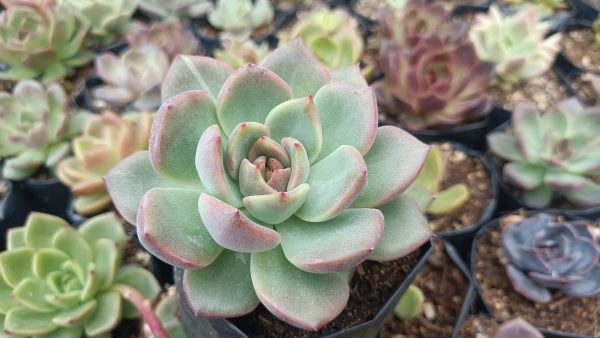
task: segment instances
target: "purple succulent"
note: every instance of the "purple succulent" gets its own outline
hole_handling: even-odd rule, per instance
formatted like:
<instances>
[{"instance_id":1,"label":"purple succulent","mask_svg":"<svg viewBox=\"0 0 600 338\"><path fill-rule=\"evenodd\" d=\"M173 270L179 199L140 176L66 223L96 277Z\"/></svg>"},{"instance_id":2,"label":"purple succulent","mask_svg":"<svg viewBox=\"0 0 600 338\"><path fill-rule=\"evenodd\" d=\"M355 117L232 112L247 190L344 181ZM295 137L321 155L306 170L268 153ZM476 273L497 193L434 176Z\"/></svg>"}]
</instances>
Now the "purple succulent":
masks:
<instances>
[{"instance_id":1,"label":"purple succulent","mask_svg":"<svg viewBox=\"0 0 600 338\"><path fill-rule=\"evenodd\" d=\"M596 243L588 222L584 221L554 221L551 215L541 213L533 217L526 218L519 222L508 225L504 230L502 236L502 247L509 261L506 267L508 276L516 291L526 297L536 302L542 303L550 301L552 297L551 290L556 290L573 297L585 297L590 296L600 291L600 249Z\"/></svg>"}]
</instances>

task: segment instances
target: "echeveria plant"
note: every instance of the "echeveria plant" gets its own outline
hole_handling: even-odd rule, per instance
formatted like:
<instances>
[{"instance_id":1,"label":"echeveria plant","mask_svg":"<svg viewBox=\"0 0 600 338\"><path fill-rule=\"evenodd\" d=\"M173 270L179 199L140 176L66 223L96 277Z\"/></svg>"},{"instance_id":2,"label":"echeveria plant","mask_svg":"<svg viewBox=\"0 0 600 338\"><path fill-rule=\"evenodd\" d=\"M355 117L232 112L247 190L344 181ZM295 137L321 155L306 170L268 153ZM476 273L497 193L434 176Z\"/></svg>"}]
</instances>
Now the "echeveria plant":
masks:
<instances>
[{"instance_id":1,"label":"echeveria plant","mask_svg":"<svg viewBox=\"0 0 600 338\"><path fill-rule=\"evenodd\" d=\"M126 39L130 46L142 46L146 44L150 44L160 48L172 59L178 54L195 54L199 51L199 46L198 42L193 35L191 31L185 29L181 22L175 18L170 18L163 21L157 22L150 24L145 24L141 22L136 22L132 24L128 33Z\"/></svg>"},{"instance_id":2,"label":"echeveria plant","mask_svg":"<svg viewBox=\"0 0 600 338\"><path fill-rule=\"evenodd\" d=\"M245 40L235 39L224 39L221 41L224 48L215 50L214 55L216 59L226 63L235 69L239 68L248 63L259 64L266 56L270 51L268 44L264 42L260 44L256 44L253 40L249 39Z\"/></svg>"},{"instance_id":3,"label":"echeveria plant","mask_svg":"<svg viewBox=\"0 0 600 338\"><path fill-rule=\"evenodd\" d=\"M196 18L204 16L213 9L213 3L209 0L140 0L139 7L143 13L155 19L162 20L172 17L185 18Z\"/></svg>"},{"instance_id":4,"label":"echeveria plant","mask_svg":"<svg viewBox=\"0 0 600 338\"><path fill-rule=\"evenodd\" d=\"M584 108L576 99L568 99L560 103L543 114L531 103L520 103L515 109L512 116L512 125L510 129L488 135L488 141L491 152L508 162L502 168L504 180L521 190L524 203L533 207L544 207L550 204L554 197L562 196L575 205L583 207L600 205L600 185L598 181L600 174L600 136L597 131L600 130L600 106Z\"/></svg>"},{"instance_id":5,"label":"echeveria plant","mask_svg":"<svg viewBox=\"0 0 600 338\"><path fill-rule=\"evenodd\" d=\"M82 47L89 25L78 20L75 9L69 4L64 2L59 3L55 0L2 0L2 4L5 8L0 15L0 62L10 66L8 71L0 72L0 77L14 80L40 78L44 80L55 80L70 74L73 68L87 63L93 58L93 54L84 51Z\"/></svg>"},{"instance_id":6,"label":"echeveria plant","mask_svg":"<svg viewBox=\"0 0 600 338\"><path fill-rule=\"evenodd\" d=\"M90 33L104 42L108 42L112 41L119 35L126 31L131 20L132 15L137 7L138 0L61 0L71 4L76 10L76 14L85 22L91 26Z\"/></svg>"},{"instance_id":7,"label":"echeveria plant","mask_svg":"<svg viewBox=\"0 0 600 338\"><path fill-rule=\"evenodd\" d=\"M154 120L148 152L139 152L122 161L105 179L116 207L127 220L136 224L140 241L153 254L183 271L183 295L196 315L232 317L250 313L260 302L277 317L300 328L316 330L335 318L345 308L349 295L349 285L341 273L368 259L384 261L396 259L416 249L431 236L426 222L414 201L401 194L414 180L430 148L399 128L388 126L377 128L377 111L374 93L361 76L358 66L329 72L298 38L272 52L258 65L249 64L236 71L218 60L197 56L178 56L172 65L162 88L163 103Z\"/></svg>"},{"instance_id":8,"label":"echeveria plant","mask_svg":"<svg viewBox=\"0 0 600 338\"><path fill-rule=\"evenodd\" d=\"M358 22L346 9L330 9L327 7L320 7L308 12L302 13L296 23L288 30L283 32L279 35L280 43L285 43L299 36L323 64L331 68L336 68L352 66L358 62L362 54L364 49L362 36L358 26Z\"/></svg>"},{"instance_id":9,"label":"echeveria plant","mask_svg":"<svg viewBox=\"0 0 600 338\"><path fill-rule=\"evenodd\" d=\"M257 29L268 25L274 20L274 10L269 1L270 0L257 0L254 2L251 0L216 0L217 4L215 10L211 11L208 17L209 23L214 27L230 35L237 36L247 36Z\"/></svg>"},{"instance_id":10,"label":"echeveria plant","mask_svg":"<svg viewBox=\"0 0 600 338\"><path fill-rule=\"evenodd\" d=\"M526 321L519 317L510 320L506 322L499 326L497 330L491 338L517 338L515 337L524 338L544 338L544 335L541 334L539 330L532 325Z\"/></svg>"},{"instance_id":11,"label":"echeveria plant","mask_svg":"<svg viewBox=\"0 0 600 338\"><path fill-rule=\"evenodd\" d=\"M469 36L475 47L476 53L481 60L492 62L496 64L496 72L498 80L507 83L517 83L541 75L551 67L557 54L560 50L560 44L561 34L555 34L546 38L547 31L551 24L547 21L541 21L539 11L532 7L522 9L511 15L505 15L495 6L491 6L488 14L478 14L469 32Z\"/></svg>"},{"instance_id":12,"label":"echeveria plant","mask_svg":"<svg viewBox=\"0 0 600 338\"><path fill-rule=\"evenodd\" d=\"M74 203L75 211L83 215L92 215L100 212L111 206L111 199L106 190L103 178L119 161L138 151L147 150L152 117L151 113L129 113L119 116L111 112L106 112L102 115L95 115L89 119L84 128L82 135L73 139L72 144L74 156L66 158L60 162L57 172L58 178L66 185L70 187L75 196Z\"/></svg>"},{"instance_id":13,"label":"echeveria plant","mask_svg":"<svg viewBox=\"0 0 600 338\"><path fill-rule=\"evenodd\" d=\"M506 267L507 274L515 290L524 296L536 302L544 303L552 300L552 291L559 291L567 296L578 297L585 297L590 296L600 291L600 250L591 231L592 225L586 221L553 221L552 216L544 213L509 224L502 231L502 248L509 261Z\"/></svg>"},{"instance_id":14,"label":"echeveria plant","mask_svg":"<svg viewBox=\"0 0 600 338\"><path fill-rule=\"evenodd\" d=\"M16 84L12 93L0 92L0 158L4 159L2 174L4 178L15 180L23 180L29 177L43 166L52 170L69 152L69 139L80 131L85 118L87 114L75 115L78 117L71 117L71 113L68 103L68 97L63 88L58 84L52 84L46 87L33 80L25 80Z\"/></svg>"},{"instance_id":15,"label":"echeveria plant","mask_svg":"<svg viewBox=\"0 0 600 338\"><path fill-rule=\"evenodd\" d=\"M131 104L135 109L144 110L156 109L160 104L160 86L169 67L169 58L163 50L153 45L146 44L141 46L134 47L126 50L119 56L109 52L104 53L97 57L95 62L96 74L107 84L96 87L92 91L92 95L113 105L124 106Z\"/></svg>"},{"instance_id":16,"label":"echeveria plant","mask_svg":"<svg viewBox=\"0 0 600 338\"><path fill-rule=\"evenodd\" d=\"M113 213L99 215L87 221L76 231L63 220L52 215L32 213L27 220L25 226L9 230L7 237L8 249L0 254L0 320L2 332L10 337L107 337L123 318L134 318L139 316L138 307L146 318L154 317L151 311L146 311L138 299L152 301L159 293L160 287L150 272L135 265L121 265L126 239L122 225Z\"/></svg>"}]
</instances>

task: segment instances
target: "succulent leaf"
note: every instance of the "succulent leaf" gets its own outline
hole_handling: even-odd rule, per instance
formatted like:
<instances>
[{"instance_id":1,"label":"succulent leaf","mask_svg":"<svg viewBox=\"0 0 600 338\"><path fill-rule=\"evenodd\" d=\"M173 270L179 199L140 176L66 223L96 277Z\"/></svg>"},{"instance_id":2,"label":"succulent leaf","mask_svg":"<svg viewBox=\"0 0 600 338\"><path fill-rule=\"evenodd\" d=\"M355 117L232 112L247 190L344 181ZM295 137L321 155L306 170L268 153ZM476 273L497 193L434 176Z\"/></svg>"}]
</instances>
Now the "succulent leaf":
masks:
<instances>
[{"instance_id":1,"label":"succulent leaf","mask_svg":"<svg viewBox=\"0 0 600 338\"><path fill-rule=\"evenodd\" d=\"M274 10L268 0L236 0L238 1L216 0L216 7L208 16L209 23L214 27L231 35L241 37L246 37L256 29L264 27L271 23L274 18Z\"/></svg>"},{"instance_id":2,"label":"succulent leaf","mask_svg":"<svg viewBox=\"0 0 600 338\"><path fill-rule=\"evenodd\" d=\"M111 42L119 35L125 32L138 3L138 0L96 0L92 1L82 0L65 0L64 2L68 3L74 7L79 18L90 26L90 32L96 37L100 38L102 42L107 43Z\"/></svg>"},{"instance_id":3,"label":"succulent leaf","mask_svg":"<svg viewBox=\"0 0 600 338\"><path fill-rule=\"evenodd\" d=\"M257 44L252 40L230 39L225 39L222 42L223 47L214 51L215 59L225 62L233 68L237 69L248 63L259 64L270 52L268 44L264 43Z\"/></svg>"},{"instance_id":4,"label":"succulent leaf","mask_svg":"<svg viewBox=\"0 0 600 338\"><path fill-rule=\"evenodd\" d=\"M139 9L145 14L156 20L163 20L172 17L176 17L184 19L194 18L198 18L203 16L210 12L213 8L212 2L208 0L140 0Z\"/></svg>"},{"instance_id":5,"label":"succulent leaf","mask_svg":"<svg viewBox=\"0 0 600 338\"><path fill-rule=\"evenodd\" d=\"M148 44L158 47L164 51L169 58L169 60L173 60L178 54L197 54L199 50L199 46L198 42L193 35L191 31L185 29L181 22L174 18L170 18L163 21L146 24L139 22L135 22L129 29L126 38L129 46L142 46Z\"/></svg>"},{"instance_id":6,"label":"succulent leaf","mask_svg":"<svg viewBox=\"0 0 600 338\"><path fill-rule=\"evenodd\" d=\"M409 320L415 317L421 313L425 297L421 289L414 285L410 285L406 292L402 296L397 304L394 309L394 315L399 318L403 320Z\"/></svg>"}]
</instances>

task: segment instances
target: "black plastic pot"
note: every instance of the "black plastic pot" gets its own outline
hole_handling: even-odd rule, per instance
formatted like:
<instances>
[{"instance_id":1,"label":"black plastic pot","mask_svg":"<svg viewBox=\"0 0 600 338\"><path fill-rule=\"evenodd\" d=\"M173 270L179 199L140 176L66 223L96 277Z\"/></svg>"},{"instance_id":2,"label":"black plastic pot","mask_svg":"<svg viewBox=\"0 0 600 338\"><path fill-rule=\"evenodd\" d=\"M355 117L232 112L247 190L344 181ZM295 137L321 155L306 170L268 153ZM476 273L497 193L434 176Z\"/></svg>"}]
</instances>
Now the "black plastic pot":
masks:
<instances>
[{"instance_id":1,"label":"black plastic pot","mask_svg":"<svg viewBox=\"0 0 600 338\"><path fill-rule=\"evenodd\" d=\"M61 183L57 178L53 178L42 180L31 178L23 182L24 188L31 205L31 210L46 213L58 216L64 219L68 219L67 212L72 200L72 195L69 188Z\"/></svg>"},{"instance_id":2,"label":"black plastic pot","mask_svg":"<svg viewBox=\"0 0 600 338\"><path fill-rule=\"evenodd\" d=\"M575 18L584 20L591 21L596 19L598 15L598 8L595 8L586 3L582 0L568 0L571 6L575 9L576 13ZM600 8L600 2L598 6Z\"/></svg>"},{"instance_id":3,"label":"black plastic pot","mask_svg":"<svg viewBox=\"0 0 600 338\"><path fill-rule=\"evenodd\" d=\"M477 5L459 5L452 9L450 13L450 16L454 18L455 17L459 17L466 14L477 13L486 13L489 9L489 3L494 1L493 0L489 0L487 4Z\"/></svg>"},{"instance_id":4,"label":"black plastic pot","mask_svg":"<svg viewBox=\"0 0 600 338\"><path fill-rule=\"evenodd\" d=\"M476 272L477 256L477 249L478 241L489 231L497 226L502 216L489 222L482 227L475 236L472 247L470 266L472 273ZM537 328L548 338L592 338L594 337L564 332L554 331L541 328ZM483 290L475 278L471 278L476 291L479 296L482 300L483 311L492 315L494 315L494 313L490 307L485 303L485 299L483 297ZM574 217L556 210L533 210L527 212L527 216L531 216L543 212L555 215L563 215L570 219L579 219L579 217Z\"/></svg>"},{"instance_id":5,"label":"black plastic pot","mask_svg":"<svg viewBox=\"0 0 600 338\"><path fill-rule=\"evenodd\" d=\"M0 251L4 250L6 246L6 233L10 228L24 225L25 220L31 209L30 205L23 190L18 182L5 180L6 188L6 192L0 200L0 231L2 231L2 236L0 236Z\"/></svg>"},{"instance_id":6,"label":"black plastic pot","mask_svg":"<svg viewBox=\"0 0 600 338\"><path fill-rule=\"evenodd\" d=\"M567 55L562 50L557 56L556 62L558 66L563 68L565 73L568 73L572 71L577 69L585 72L589 72L593 73L600 74L600 70L593 70L578 66ZM568 20L563 23L560 28L559 31L564 34L569 33L567 32L583 29L593 29L591 21L572 19L573 20Z\"/></svg>"},{"instance_id":7,"label":"black plastic pot","mask_svg":"<svg viewBox=\"0 0 600 338\"><path fill-rule=\"evenodd\" d=\"M184 328L190 338L196 338L210 337L229 338L247 338L249 337L231 322L223 318L212 318L199 316L195 316L189 307L181 291L182 287L181 280L182 270L176 268L174 273L177 289L180 318ZM400 284L382 308L372 320L345 329L335 333L317 337L340 338L364 338L375 337L391 313L402 295L413 281L417 273L425 263L431 252L431 243L429 242L420 247L420 256L419 260L409 275Z\"/></svg>"}]
</instances>

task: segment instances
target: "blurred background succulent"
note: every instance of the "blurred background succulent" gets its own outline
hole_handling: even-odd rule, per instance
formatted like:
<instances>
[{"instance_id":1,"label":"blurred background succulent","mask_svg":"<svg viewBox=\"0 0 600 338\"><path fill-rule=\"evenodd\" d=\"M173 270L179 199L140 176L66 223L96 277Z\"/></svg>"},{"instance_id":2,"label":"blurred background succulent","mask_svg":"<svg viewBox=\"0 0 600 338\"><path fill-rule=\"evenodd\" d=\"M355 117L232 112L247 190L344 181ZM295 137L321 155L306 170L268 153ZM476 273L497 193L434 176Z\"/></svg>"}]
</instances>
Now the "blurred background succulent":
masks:
<instances>
[{"instance_id":1,"label":"blurred background succulent","mask_svg":"<svg viewBox=\"0 0 600 338\"><path fill-rule=\"evenodd\" d=\"M178 54L195 54L199 52L199 43L190 31L184 28L183 24L177 18L170 18L163 21L146 24L138 21L132 24L126 38L129 46L134 47L142 46L146 44L150 44L160 48L166 53L171 60Z\"/></svg>"},{"instance_id":2,"label":"blurred background succulent","mask_svg":"<svg viewBox=\"0 0 600 338\"><path fill-rule=\"evenodd\" d=\"M215 9L209 13L208 18L209 23L214 27L218 29L227 35L239 37L247 37L256 30L266 27L271 24L274 18L274 9L268 0L258 0L254 1L250 0L217 0Z\"/></svg>"},{"instance_id":3,"label":"blurred background succulent","mask_svg":"<svg viewBox=\"0 0 600 338\"><path fill-rule=\"evenodd\" d=\"M184 19L198 18L204 16L213 9L213 4L211 0L139 0L139 8L143 13L156 20L162 20L173 17Z\"/></svg>"},{"instance_id":4,"label":"blurred background succulent","mask_svg":"<svg viewBox=\"0 0 600 338\"><path fill-rule=\"evenodd\" d=\"M594 21L593 26L593 27L595 34L595 42L597 47L600 47L600 16Z\"/></svg>"},{"instance_id":5,"label":"blurred background succulent","mask_svg":"<svg viewBox=\"0 0 600 338\"><path fill-rule=\"evenodd\" d=\"M96 98L107 102L112 105L119 106L126 106L131 104L133 108L141 110L154 110L160 105L160 86L169 67L169 58L163 50L153 45L146 44L127 49L119 56L109 52L101 54L96 58L95 65L97 75L106 83L92 89L92 95Z\"/></svg>"},{"instance_id":6,"label":"blurred background succulent","mask_svg":"<svg viewBox=\"0 0 600 338\"><path fill-rule=\"evenodd\" d=\"M563 10L568 8L567 1L565 0L506 0L508 4L521 7L524 6L531 6L544 15L549 15L558 11Z\"/></svg>"},{"instance_id":7,"label":"blurred background succulent","mask_svg":"<svg viewBox=\"0 0 600 338\"><path fill-rule=\"evenodd\" d=\"M290 11L297 10L298 7L305 6L311 6L313 5L318 1L314 0L272 0L272 2L275 6L278 9L284 11Z\"/></svg>"},{"instance_id":8,"label":"blurred background succulent","mask_svg":"<svg viewBox=\"0 0 600 338\"><path fill-rule=\"evenodd\" d=\"M15 80L39 78L46 81L58 79L72 73L73 68L88 63L93 58L93 54L84 50L84 40L89 29L89 25L80 21L76 15L76 10L68 3L62 2L58 3L57 0L21 0L17 1L3 0L4 9L0 15L0 62L9 66L7 71L0 72L0 78Z\"/></svg>"},{"instance_id":9,"label":"blurred background succulent","mask_svg":"<svg viewBox=\"0 0 600 338\"><path fill-rule=\"evenodd\" d=\"M128 26L131 21L131 18L138 5L138 0L61 0L70 3L76 10L76 13L80 19L90 25L90 30L91 34L103 43L109 43L115 40L119 36L126 32Z\"/></svg>"},{"instance_id":10,"label":"blurred background succulent","mask_svg":"<svg viewBox=\"0 0 600 338\"><path fill-rule=\"evenodd\" d=\"M168 338L188 338L184 330L178 315L178 309L176 287L171 285L166 291L164 296L163 296L155 307L155 312L162 324L168 335ZM148 338L157 338L149 330L145 332Z\"/></svg>"},{"instance_id":11,"label":"blurred background succulent","mask_svg":"<svg viewBox=\"0 0 600 338\"><path fill-rule=\"evenodd\" d=\"M521 103L514 109L511 127L507 130L488 134L488 142L491 152L507 162L502 168L504 180L521 191L523 200L530 207L546 207L552 202L554 197L563 197L576 206L583 207L600 205L600 133L600 106L583 108L577 100L573 98L561 102L543 114L531 103Z\"/></svg>"},{"instance_id":12,"label":"blurred background succulent","mask_svg":"<svg viewBox=\"0 0 600 338\"><path fill-rule=\"evenodd\" d=\"M587 221L554 221L551 215L542 213L507 225L502 231L502 247L505 254L508 258L506 269L508 276L515 290L519 293L535 302L544 303L552 301L552 291L559 291L563 294L573 297L587 297L600 292L600 250L591 232L592 225Z\"/></svg>"},{"instance_id":13,"label":"blurred background succulent","mask_svg":"<svg viewBox=\"0 0 600 338\"><path fill-rule=\"evenodd\" d=\"M524 338L544 338L544 335L535 327L526 321L519 317L507 321L500 325L496 331L491 338L517 338L515 337Z\"/></svg>"},{"instance_id":14,"label":"blurred background succulent","mask_svg":"<svg viewBox=\"0 0 600 338\"><path fill-rule=\"evenodd\" d=\"M409 320L421 314L423 310L423 306L425 299L423 292L420 288L413 284L408 288L394 308L394 315L400 319L405 320Z\"/></svg>"},{"instance_id":15,"label":"blurred background succulent","mask_svg":"<svg viewBox=\"0 0 600 338\"><path fill-rule=\"evenodd\" d=\"M23 80L14 87L12 94L7 92L0 92L0 158L5 159L2 174L4 178L15 180L22 180L28 178L43 166L51 170L70 152L69 139L80 131L87 114L77 114L72 118L68 102L68 98L63 88L58 84L52 84L46 87L33 80Z\"/></svg>"},{"instance_id":16,"label":"blurred background succulent","mask_svg":"<svg viewBox=\"0 0 600 338\"><path fill-rule=\"evenodd\" d=\"M265 42L258 44L251 40L225 39L221 41L223 48L215 50L214 55L216 59L226 63L235 69L239 68L248 63L259 64L270 51L268 44Z\"/></svg>"},{"instance_id":17,"label":"blurred background succulent","mask_svg":"<svg viewBox=\"0 0 600 338\"><path fill-rule=\"evenodd\" d=\"M75 196L74 208L77 213L86 216L96 214L106 209L112 204L105 186L103 178L119 161L138 151L148 149L148 141L152 119L152 114L146 112L136 113L128 113L119 116L109 111L100 116L96 114L88 120L81 135L73 139L72 144L74 156L66 158L60 162L57 172L58 178L66 185L70 187Z\"/></svg>"},{"instance_id":18,"label":"blurred background succulent","mask_svg":"<svg viewBox=\"0 0 600 338\"><path fill-rule=\"evenodd\" d=\"M299 36L323 64L330 68L340 68L354 65L359 61L364 49L362 36L357 20L347 10L340 8L333 9L323 6L314 9L309 12L301 13L296 23L288 30L283 31L278 35L280 44L286 43Z\"/></svg>"},{"instance_id":19,"label":"blurred background succulent","mask_svg":"<svg viewBox=\"0 0 600 338\"><path fill-rule=\"evenodd\" d=\"M346 306L349 295L348 281L339 273L353 268L367 259L380 261L395 260L415 250L432 236L424 217L413 199L401 193L413 182L430 148L400 128L389 126L377 127L377 111L374 92L369 88L356 66L330 72L315 57L299 38L271 52L259 65L249 64L235 71L225 63L202 56L177 56L162 86L163 103L154 120L147 152L138 152L116 165L105 180L116 207L127 220L136 224L139 239L152 254L177 268L182 275L183 292L193 313L221 317L241 316L250 312L261 303L274 315L291 325L315 331L335 318Z\"/></svg>"},{"instance_id":20,"label":"blurred background succulent","mask_svg":"<svg viewBox=\"0 0 600 338\"><path fill-rule=\"evenodd\" d=\"M469 32L469 36L475 47L476 53L481 60L492 62L496 65L497 80L504 83L513 84L541 75L550 69L560 48L561 34L556 34L546 37L550 23L541 20L539 11L534 7L530 7L522 9L513 14L504 14L495 6L491 6L488 14L478 14Z\"/></svg>"},{"instance_id":21,"label":"blurred background succulent","mask_svg":"<svg viewBox=\"0 0 600 338\"><path fill-rule=\"evenodd\" d=\"M24 227L14 228L8 231L8 249L0 254L0 289L4 296L0 298L0 320L3 331L8 337L107 337L123 318L135 318L140 316L134 305L125 300L131 293L151 302L157 297L160 287L152 274L143 268L135 265L120 265L124 254L126 237L121 223L113 213L102 214L86 221L78 230L73 229L63 220L52 215L32 213L28 218Z\"/></svg>"}]
</instances>

